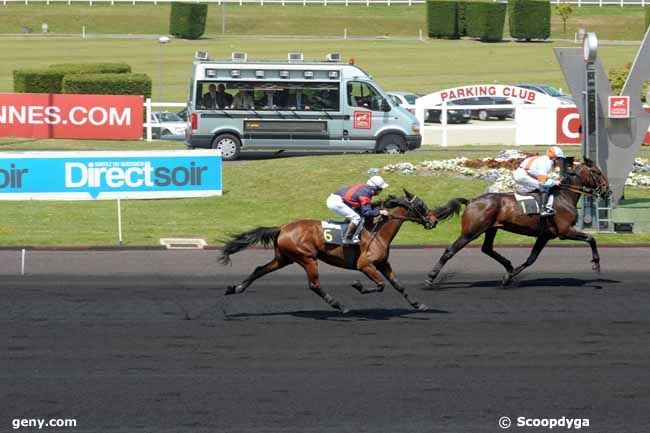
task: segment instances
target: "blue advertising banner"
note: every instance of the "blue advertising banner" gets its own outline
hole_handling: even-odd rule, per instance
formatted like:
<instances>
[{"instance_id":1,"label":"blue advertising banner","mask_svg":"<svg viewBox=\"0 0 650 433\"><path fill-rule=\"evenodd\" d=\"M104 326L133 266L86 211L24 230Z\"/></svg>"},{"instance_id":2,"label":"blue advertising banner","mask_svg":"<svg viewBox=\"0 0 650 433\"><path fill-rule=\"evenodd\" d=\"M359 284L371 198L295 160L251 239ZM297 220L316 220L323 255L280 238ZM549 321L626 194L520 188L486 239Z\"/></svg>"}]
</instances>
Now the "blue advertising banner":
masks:
<instances>
[{"instance_id":1,"label":"blue advertising banner","mask_svg":"<svg viewBox=\"0 0 650 433\"><path fill-rule=\"evenodd\" d=\"M220 151L210 150L204 151L193 150L185 151L81 152L0 152L0 200L70 200L149 199L215 196L222 194L222 163Z\"/></svg>"}]
</instances>

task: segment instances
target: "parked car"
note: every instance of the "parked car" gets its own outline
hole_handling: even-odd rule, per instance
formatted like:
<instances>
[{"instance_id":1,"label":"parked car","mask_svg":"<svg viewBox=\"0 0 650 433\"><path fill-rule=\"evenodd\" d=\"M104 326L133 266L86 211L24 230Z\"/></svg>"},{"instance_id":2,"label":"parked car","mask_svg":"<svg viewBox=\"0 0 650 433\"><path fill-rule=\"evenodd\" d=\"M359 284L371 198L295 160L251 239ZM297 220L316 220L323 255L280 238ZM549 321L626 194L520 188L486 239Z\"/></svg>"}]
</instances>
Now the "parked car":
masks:
<instances>
[{"instance_id":1,"label":"parked car","mask_svg":"<svg viewBox=\"0 0 650 433\"><path fill-rule=\"evenodd\" d=\"M504 97L481 96L479 97L466 98L453 101L454 104L459 105L483 105L488 107L482 108L471 108L471 118L478 119L484 121L492 117L496 117L500 120L503 120L509 117L514 119L514 108L490 108L489 105L508 105L512 106L512 102L508 99Z\"/></svg>"},{"instance_id":2,"label":"parked car","mask_svg":"<svg viewBox=\"0 0 650 433\"><path fill-rule=\"evenodd\" d=\"M468 123L471 119L471 112L469 109L455 108L456 101L452 101L448 103L448 107L455 107L453 108L447 108L447 123L452 124ZM438 109L427 109L425 115L425 122L430 123L441 123L441 118L442 110Z\"/></svg>"},{"instance_id":3,"label":"parked car","mask_svg":"<svg viewBox=\"0 0 650 433\"><path fill-rule=\"evenodd\" d=\"M186 121L181 118L178 114L172 112L165 111L161 112L152 112L152 136L155 138L170 138L174 136L180 136L184 137L187 126Z\"/></svg>"},{"instance_id":4,"label":"parked car","mask_svg":"<svg viewBox=\"0 0 650 433\"><path fill-rule=\"evenodd\" d=\"M561 90L554 87L542 84L533 84L526 83L522 84L518 84L515 86L522 88L533 90L550 96L558 99L561 105L575 105L575 100L572 96L564 95Z\"/></svg>"},{"instance_id":5,"label":"parked car","mask_svg":"<svg viewBox=\"0 0 650 433\"><path fill-rule=\"evenodd\" d=\"M183 108L182 110L176 113L182 120L187 121L187 108Z\"/></svg>"},{"instance_id":6,"label":"parked car","mask_svg":"<svg viewBox=\"0 0 650 433\"><path fill-rule=\"evenodd\" d=\"M415 101L418 97L418 95L414 93L406 92L387 92L387 94L396 104L400 105L410 112L414 114L415 112Z\"/></svg>"}]
</instances>

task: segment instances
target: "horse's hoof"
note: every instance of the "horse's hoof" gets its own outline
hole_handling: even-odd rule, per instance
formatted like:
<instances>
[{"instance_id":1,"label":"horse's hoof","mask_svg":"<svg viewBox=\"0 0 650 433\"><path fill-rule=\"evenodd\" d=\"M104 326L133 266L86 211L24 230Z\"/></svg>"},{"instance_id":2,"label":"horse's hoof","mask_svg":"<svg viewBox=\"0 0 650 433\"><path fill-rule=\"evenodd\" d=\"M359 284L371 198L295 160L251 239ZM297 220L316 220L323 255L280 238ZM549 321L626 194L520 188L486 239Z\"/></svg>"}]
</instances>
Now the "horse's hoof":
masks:
<instances>
[{"instance_id":1,"label":"horse's hoof","mask_svg":"<svg viewBox=\"0 0 650 433\"><path fill-rule=\"evenodd\" d=\"M594 262L592 266L592 268L595 272L600 273L601 271L600 265L599 262Z\"/></svg>"},{"instance_id":2,"label":"horse's hoof","mask_svg":"<svg viewBox=\"0 0 650 433\"><path fill-rule=\"evenodd\" d=\"M509 274L502 279L501 289L508 289L514 277Z\"/></svg>"},{"instance_id":3,"label":"horse's hoof","mask_svg":"<svg viewBox=\"0 0 650 433\"><path fill-rule=\"evenodd\" d=\"M430 279L426 279L424 283L425 284L425 288L431 290L435 289L436 287L435 283L433 279L429 278Z\"/></svg>"},{"instance_id":4,"label":"horse's hoof","mask_svg":"<svg viewBox=\"0 0 650 433\"><path fill-rule=\"evenodd\" d=\"M364 288L363 287L362 283L358 280L354 282L350 285L355 289L360 291Z\"/></svg>"},{"instance_id":5,"label":"horse's hoof","mask_svg":"<svg viewBox=\"0 0 650 433\"><path fill-rule=\"evenodd\" d=\"M421 311L427 311L428 309L428 307L424 304L421 303L415 306L416 310Z\"/></svg>"},{"instance_id":6,"label":"horse's hoof","mask_svg":"<svg viewBox=\"0 0 650 433\"><path fill-rule=\"evenodd\" d=\"M229 295L236 294L236 286L232 285L233 286L228 286L227 290L225 291L224 295Z\"/></svg>"},{"instance_id":7,"label":"horse's hoof","mask_svg":"<svg viewBox=\"0 0 650 433\"><path fill-rule=\"evenodd\" d=\"M340 310L341 314L346 315L350 313L350 309L343 307L342 306Z\"/></svg>"}]
</instances>

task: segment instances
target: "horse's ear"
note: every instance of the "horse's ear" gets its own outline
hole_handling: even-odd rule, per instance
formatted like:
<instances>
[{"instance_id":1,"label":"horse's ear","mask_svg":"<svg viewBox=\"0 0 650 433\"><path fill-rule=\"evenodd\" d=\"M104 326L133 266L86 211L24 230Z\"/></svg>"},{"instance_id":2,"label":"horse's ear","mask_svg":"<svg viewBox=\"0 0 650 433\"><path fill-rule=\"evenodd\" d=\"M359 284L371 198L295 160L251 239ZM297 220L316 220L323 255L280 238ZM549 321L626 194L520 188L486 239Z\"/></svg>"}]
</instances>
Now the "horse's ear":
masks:
<instances>
[{"instance_id":1,"label":"horse's ear","mask_svg":"<svg viewBox=\"0 0 650 433\"><path fill-rule=\"evenodd\" d=\"M588 167L590 167L590 168L594 166L594 162L593 160L589 158L585 158L585 160L584 164Z\"/></svg>"},{"instance_id":2,"label":"horse's ear","mask_svg":"<svg viewBox=\"0 0 650 433\"><path fill-rule=\"evenodd\" d=\"M404 188L403 189L403 190L405 194L405 195L409 200L412 199L413 195Z\"/></svg>"}]
</instances>

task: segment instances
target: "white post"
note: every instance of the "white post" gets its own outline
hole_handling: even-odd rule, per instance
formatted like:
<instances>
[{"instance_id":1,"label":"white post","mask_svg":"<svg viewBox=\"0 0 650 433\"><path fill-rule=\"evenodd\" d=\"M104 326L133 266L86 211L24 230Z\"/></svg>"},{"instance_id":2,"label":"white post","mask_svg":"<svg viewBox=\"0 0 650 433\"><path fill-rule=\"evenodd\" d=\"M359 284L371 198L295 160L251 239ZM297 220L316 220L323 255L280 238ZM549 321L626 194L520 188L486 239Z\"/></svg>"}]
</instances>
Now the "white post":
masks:
<instances>
[{"instance_id":1,"label":"white post","mask_svg":"<svg viewBox=\"0 0 650 433\"><path fill-rule=\"evenodd\" d=\"M21 276L24 276L25 274L25 266L26 250L24 249L22 249L21 260Z\"/></svg>"},{"instance_id":2,"label":"white post","mask_svg":"<svg viewBox=\"0 0 650 433\"><path fill-rule=\"evenodd\" d=\"M147 98L145 103L146 111L146 124L147 122L146 131L146 141L151 142L152 140L151 116L151 111L152 113L151 106L151 98Z\"/></svg>"},{"instance_id":3,"label":"white post","mask_svg":"<svg viewBox=\"0 0 650 433\"><path fill-rule=\"evenodd\" d=\"M370 5L370 0L366 0L366 6L369 7Z\"/></svg>"},{"instance_id":4,"label":"white post","mask_svg":"<svg viewBox=\"0 0 650 433\"><path fill-rule=\"evenodd\" d=\"M85 39L86 37L86 27L84 26L82 26L82 39Z\"/></svg>"},{"instance_id":5,"label":"white post","mask_svg":"<svg viewBox=\"0 0 650 433\"><path fill-rule=\"evenodd\" d=\"M344 33L343 38L346 39L347 39L347 28L344 28Z\"/></svg>"},{"instance_id":6,"label":"white post","mask_svg":"<svg viewBox=\"0 0 650 433\"><path fill-rule=\"evenodd\" d=\"M121 201L118 197L117 201L117 205L118 223L118 233L119 245L122 245L122 227L121 206Z\"/></svg>"},{"instance_id":7,"label":"white post","mask_svg":"<svg viewBox=\"0 0 650 433\"><path fill-rule=\"evenodd\" d=\"M421 41L425 40L423 38L423 34L422 29L419 29L419 40Z\"/></svg>"},{"instance_id":8,"label":"white post","mask_svg":"<svg viewBox=\"0 0 650 433\"><path fill-rule=\"evenodd\" d=\"M624 5L624 0L621 0L620 2L620 6L623 7Z\"/></svg>"},{"instance_id":9,"label":"white post","mask_svg":"<svg viewBox=\"0 0 650 433\"><path fill-rule=\"evenodd\" d=\"M599 0L599 7L602 7L603 6L602 1L603 0Z\"/></svg>"},{"instance_id":10,"label":"white post","mask_svg":"<svg viewBox=\"0 0 650 433\"><path fill-rule=\"evenodd\" d=\"M345 6L348 7L349 5L349 1L347 0L345 0Z\"/></svg>"},{"instance_id":11,"label":"white post","mask_svg":"<svg viewBox=\"0 0 650 433\"><path fill-rule=\"evenodd\" d=\"M448 145L448 133L447 129L448 125L447 120L447 105L446 101L442 103L441 111L442 109L441 115L441 119L440 119L443 130L442 131L442 135L441 146L443 147L447 147Z\"/></svg>"}]
</instances>

